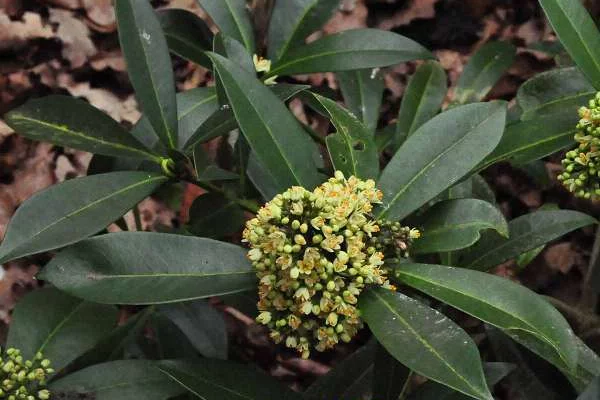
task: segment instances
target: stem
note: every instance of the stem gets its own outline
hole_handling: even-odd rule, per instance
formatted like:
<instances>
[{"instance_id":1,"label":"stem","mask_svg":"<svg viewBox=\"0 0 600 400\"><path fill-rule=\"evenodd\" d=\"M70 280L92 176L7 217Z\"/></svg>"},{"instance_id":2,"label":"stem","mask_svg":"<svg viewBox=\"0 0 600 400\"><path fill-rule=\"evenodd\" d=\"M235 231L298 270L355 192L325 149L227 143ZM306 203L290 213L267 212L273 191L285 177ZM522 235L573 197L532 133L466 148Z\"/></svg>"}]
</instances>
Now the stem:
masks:
<instances>
[{"instance_id":1,"label":"stem","mask_svg":"<svg viewBox=\"0 0 600 400\"><path fill-rule=\"evenodd\" d=\"M139 205L136 205L133 209L133 213L135 222L136 230L139 231L143 231L143 228L140 214Z\"/></svg>"},{"instance_id":2,"label":"stem","mask_svg":"<svg viewBox=\"0 0 600 400\"><path fill-rule=\"evenodd\" d=\"M594 288L594 284L600 281L600 228L597 228L588 270L583 282L582 291L579 306L582 309L591 311L595 311L598 305L598 290Z\"/></svg>"},{"instance_id":3,"label":"stem","mask_svg":"<svg viewBox=\"0 0 600 400\"><path fill-rule=\"evenodd\" d=\"M410 370L399 395L398 400L405 400L406 398L407 392L411 382L413 375L414 371Z\"/></svg>"},{"instance_id":4,"label":"stem","mask_svg":"<svg viewBox=\"0 0 600 400\"><path fill-rule=\"evenodd\" d=\"M216 193L220 194L230 201L234 202L247 211L256 214L260 208L259 204L253 200L245 199L241 199L217 186L209 182L203 181L196 181L188 180L188 182L196 185L206 190Z\"/></svg>"}]
</instances>

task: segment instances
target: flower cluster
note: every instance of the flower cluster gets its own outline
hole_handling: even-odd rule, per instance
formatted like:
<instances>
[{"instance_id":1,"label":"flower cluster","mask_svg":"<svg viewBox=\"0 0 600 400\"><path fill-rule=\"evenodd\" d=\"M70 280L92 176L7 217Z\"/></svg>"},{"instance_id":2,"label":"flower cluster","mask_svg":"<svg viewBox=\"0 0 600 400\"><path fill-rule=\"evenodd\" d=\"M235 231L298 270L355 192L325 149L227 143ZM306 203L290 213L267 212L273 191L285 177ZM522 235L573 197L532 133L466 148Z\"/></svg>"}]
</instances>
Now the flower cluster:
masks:
<instances>
[{"instance_id":1,"label":"flower cluster","mask_svg":"<svg viewBox=\"0 0 600 400\"><path fill-rule=\"evenodd\" d=\"M247 222L243 237L250 245L248 256L256 270L259 282L258 322L271 328L271 337L276 343L285 342L286 346L298 350L304 358L308 357L312 348L321 351L331 348L340 341L349 342L363 324L356 306L360 293L368 285L376 285L392 289L383 266L385 256L401 257L405 255L411 240L418 236L418 231L402 227L396 223L378 223L372 216L373 205L382 201L382 193L376 188L373 180L361 180L353 176L347 179L338 171L335 176L311 192L301 187L293 187L278 195L258 211L257 217Z\"/></svg>"},{"instance_id":2,"label":"flower cluster","mask_svg":"<svg viewBox=\"0 0 600 400\"><path fill-rule=\"evenodd\" d=\"M579 110L580 121L577 125L577 132L574 137L575 141L579 144L577 148L568 152L562 162L565 171L559 175L558 178L568 190L572 192L578 197L596 200L600 195L600 93L597 93L594 99L590 100L589 107L581 107Z\"/></svg>"},{"instance_id":3,"label":"flower cluster","mask_svg":"<svg viewBox=\"0 0 600 400\"><path fill-rule=\"evenodd\" d=\"M42 354L38 353L33 360L24 360L19 350L12 348L6 350L4 357L0 357L0 373L2 377L2 381L0 385L0 399L17 400L45 400L50 399L50 392L44 388L48 375L55 371L50 367L50 361L43 358Z\"/></svg>"}]
</instances>

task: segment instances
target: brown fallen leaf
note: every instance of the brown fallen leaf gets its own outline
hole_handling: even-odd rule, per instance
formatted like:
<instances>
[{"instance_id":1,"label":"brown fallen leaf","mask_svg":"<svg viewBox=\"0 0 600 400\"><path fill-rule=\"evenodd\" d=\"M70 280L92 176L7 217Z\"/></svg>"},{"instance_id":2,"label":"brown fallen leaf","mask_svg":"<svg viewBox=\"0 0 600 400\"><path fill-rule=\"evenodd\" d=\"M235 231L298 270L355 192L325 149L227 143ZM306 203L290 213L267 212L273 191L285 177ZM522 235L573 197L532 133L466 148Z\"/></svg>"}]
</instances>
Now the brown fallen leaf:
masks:
<instances>
[{"instance_id":1,"label":"brown fallen leaf","mask_svg":"<svg viewBox=\"0 0 600 400\"><path fill-rule=\"evenodd\" d=\"M80 19L76 18L73 12L59 9L49 9L50 21L54 23L58 24L56 35L63 43L63 47L62 56L69 61L73 68L78 68L84 65L90 57L94 56L98 51L89 36L89 29Z\"/></svg>"},{"instance_id":2,"label":"brown fallen leaf","mask_svg":"<svg viewBox=\"0 0 600 400\"><path fill-rule=\"evenodd\" d=\"M48 39L53 37L54 33L51 26L43 23L40 14L26 11L20 21L12 21L6 13L0 8L0 50L12 49L25 46L28 40L42 38Z\"/></svg>"}]
</instances>

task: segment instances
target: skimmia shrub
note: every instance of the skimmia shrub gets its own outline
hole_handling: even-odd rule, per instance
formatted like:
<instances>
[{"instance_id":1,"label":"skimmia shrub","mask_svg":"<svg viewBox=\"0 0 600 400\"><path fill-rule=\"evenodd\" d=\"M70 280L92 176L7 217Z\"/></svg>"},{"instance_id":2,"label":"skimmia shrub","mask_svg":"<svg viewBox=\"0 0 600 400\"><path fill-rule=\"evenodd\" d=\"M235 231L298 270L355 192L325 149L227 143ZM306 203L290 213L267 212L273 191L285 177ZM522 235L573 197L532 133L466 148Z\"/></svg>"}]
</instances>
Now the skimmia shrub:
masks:
<instances>
[{"instance_id":1,"label":"skimmia shrub","mask_svg":"<svg viewBox=\"0 0 600 400\"><path fill-rule=\"evenodd\" d=\"M32 100L5 115L6 122L22 136L95 153L87 176L66 181L32 196L15 213L0 247L0 263L48 251L58 251L37 277L47 286L28 295L16 307L6 344L27 361L41 352L52 361L53 370L46 369L38 398L151 399L300 399L367 398L393 400L400 398L435 399L446 397L492 400L491 387L511 371L512 364L482 361L491 358L489 348L482 358L475 340L446 314L453 308L484 322L495 359L527 349L556 367L579 393L600 373L600 359L573 332L564 318L546 299L520 285L487 272L498 264L514 259L531 259L545 244L576 229L597 223L593 217L575 211L547 208L506 221L479 172L500 161L528 164L571 144L576 122L572 115L553 111L555 94L530 94L536 82L525 84L515 109L500 101L483 102L492 87L514 60L515 48L506 42L489 43L474 55L461 76L449 106L442 107L448 91L445 71L426 48L398 34L372 29L349 30L304 43L306 38L321 27L339 5L339 0L277 0L271 10L248 8L245 0L198 0L220 30L215 36L197 15L177 9L155 11L147 0L115 0L120 42L143 118L129 131L86 102L61 95ZM295 392L255 368L231 360L223 317L206 298L215 297L254 316L284 352L287 346L306 359L352 342L359 332L372 339L302 393ZM191 206L189 223L163 232L142 232L137 204L153 193L167 199L175 197L183 184L194 184L206 190ZM396 123L379 130L379 114L383 90L382 69L395 64L422 59L406 89ZM169 52L212 70L215 85L176 93ZM295 81L293 75L335 71L345 105ZM324 135L299 122L285 103L298 98L317 117L331 121L331 133ZM202 144L221 136L228 163L210 159ZM573 68L566 70L577 88L589 88L586 78ZM270 15L268 30L255 29L251 15ZM7 385L17 387L22 371L7 367ZM133 209L137 223L130 231L122 215ZM571 2L545 1L559 14ZM130 318L117 326L118 305ZM36 384L12 395L27 399ZM426 385L414 385L413 373L428 378ZM106 226L116 223L123 232L107 233Z\"/></svg>"}]
</instances>

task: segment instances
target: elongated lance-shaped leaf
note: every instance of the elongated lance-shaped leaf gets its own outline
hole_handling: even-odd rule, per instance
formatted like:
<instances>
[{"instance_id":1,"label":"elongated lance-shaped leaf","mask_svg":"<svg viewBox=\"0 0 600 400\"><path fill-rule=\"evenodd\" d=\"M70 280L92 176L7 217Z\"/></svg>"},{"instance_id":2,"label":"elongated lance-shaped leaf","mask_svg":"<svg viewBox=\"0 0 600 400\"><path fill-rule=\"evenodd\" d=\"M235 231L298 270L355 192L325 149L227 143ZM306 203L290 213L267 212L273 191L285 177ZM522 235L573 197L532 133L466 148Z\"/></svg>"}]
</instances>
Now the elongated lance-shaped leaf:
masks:
<instances>
[{"instance_id":1,"label":"elongated lance-shaped leaf","mask_svg":"<svg viewBox=\"0 0 600 400\"><path fill-rule=\"evenodd\" d=\"M44 357L51 360L53 369L60 371L71 362L91 348L117 325L117 310L114 306L102 305L86 302L52 288L46 288L32 292L18 303L13 313L13 317L7 340L7 347L12 347L20 349L25 360L33 360L37 353L42 353Z\"/></svg>"},{"instance_id":2,"label":"elongated lance-shaped leaf","mask_svg":"<svg viewBox=\"0 0 600 400\"><path fill-rule=\"evenodd\" d=\"M32 100L6 114L5 119L6 123L18 133L33 140L45 141L58 145L109 156L137 158L160 162L160 156L148 149L110 117L94 107L83 101L69 96L54 95Z\"/></svg>"},{"instance_id":3,"label":"elongated lance-shaped leaf","mask_svg":"<svg viewBox=\"0 0 600 400\"><path fill-rule=\"evenodd\" d=\"M566 367L573 370L577 367L578 350L572 330L559 312L540 296L526 288L503 278L477 271L436 265L418 264L404 264L395 271L395 275L400 281L483 321L519 336L526 335L534 338L553 348L556 353L563 361Z\"/></svg>"},{"instance_id":4,"label":"elongated lance-shaped leaf","mask_svg":"<svg viewBox=\"0 0 600 400\"><path fill-rule=\"evenodd\" d=\"M600 34L593 20L586 10L581 2L568 0L539 0L544 11L561 42L577 65L584 73L595 88L600 90Z\"/></svg>"},{"instance_id":5,"label":"elongated lance-shaped leaf","mask_svg":"<svg viewBox=\"0 0 600 400\"><path fill-rule=\"evenodd\" d=\"M190 61L209 69L213 66L204 52L212 49L213 35L206 23L199 17L195 14L189 11L181 9L167 9L158 11L158 17L162 27L170 51L175 54Z\"/></svg>"},{"instance_id":6,"label":"elongated lance-shaped leaf","mask_svg":"<svg viewBox=\"0 0 600 400\"><path fill-rule=\"evenodd\" d=\"M169 179L160 175L144 172L127 171L103 174L73 179L46 189L36 194L23 203L12 218L0 247L0 263L24 256L51 250L74 243L98 232L123 215L139 202L151 194L162 184Z\"/></svg>"},{"instance_id":7,"label":"elongated lance-shaped leaf","mask_svg":"<svg viewBox=\"0 0 600 400\"><path fill-rule=\"evenodd\" d=\"M49 388L53 395L58 394L66 396L70 395L74 398L92 398L96 400L129 400L133 399L156 400L165 400L186 392L183 388L164 375L158 368L156 362L148 360L118 360L95 365L68 375L50 384Z\"/></svg>"},{"instance_id":8,"label":"elongated lance-shaped leaf","mask_svg":"<svg viewBox=\"0 0 600 400\"><path fill-rule=\"evenodd\" d=\"M372 389L374 399L387 400L397 400L404 397L410 388L413 375L412 371L397 360L382 346L378 343L375 356Z\"/></svg>"},{"instance_id":9,"label":"elongated lance-shaped leaf","mask_svg":"<svg viewBox=\"0 0 600 400\"><path fill-rule=\"evenodd\" d=\"M396 153L381 175L379 186L384 195L383 204L378 213L378 218L401 219L408 215L458 181L467 174L490 153L494 150L500 140L504 130L506 114L506 104L501 102L492 102L465 105L454 108L439 115L423 125L411 136L406 141ZM407 159L414 160L407 164Z\"/></svg>"},{"instance_id":10,"label":"elongated lance-shaped leaf","mask_svg":"<svg viewBox=\"0 0 600 400\"><path fill-rule=\"evenodd\" d=\"M516 47L507 42L491 42L486 44L474 53L463 71L458 81L455 93L455 97L456 101L463 104L476 101L482 101L497 82L513 63L516 55Z\"/></svg>"},{"instance_id":11,"label":"elongated lance-shaped leaf","mask_svg":"<svg viewBox=\"0 0 600 400\"><path fill-rule=\"evenodd\" d=\"M274 64L267 76L311 73L316 72L332 72L381 67L387 66L418 59L433 59L434 57L428 50L412 40L400 35L386 31L374 29L356 29L329 35L310 43L292 50Z\"/></svg>"},{"instance_id":12,"label":"elongated lance-shaped leaf","mask_svg":"<svg viewBox=\"0 0 600 400\"><path fill-rule=\"evenodd\" d=\"M135 91L136 97L145 115L163 144L170 148L177 148L177 133L178 129L175 84L167 42L159 21L149 1L145 0L114 0L118 26L119 38L127 66L130 79Z\"/></svg>"},{"instance_id":13,"label":"elongated lance-shaped leaf","mask_svg":"<svg viewBox=\"0 0 600 400\"><path fill-rule=\"evenodd\" d=\"M218 72L221 76L226 93L232 109L241 130L260 162L267 167L270 173L277 181L280 191L294 185L298 185L311 188L317 185L320 179L312 159L315 146L298 122L280 99L254 76L228 60L214 53L209 53Z\"/></svg>"},{"instance_id":14,"label":"elongated lance-shaped leaf","mask_svg":"<svg viewBox=\"0 0 600 400\"><path fill-rule=\"evenodd\" d=\"M284 1L277 1L274 6L269 24L268 39L268 57L274 62L285 55L285 54L296 46L303 45L305 38L315 31L321 28L333 14L335 10L340 4L340 0L288 0Z\"/></svg>"},{"instance_id":15,"label":"elongated lance-shaped leaf","mask_svg":"<svg viewBox=\"0 0 600 400\"><path fill-rule=\"evenodd\" d=\"M248 290L256 285L254 274L242 248L228 243L202 238L170 234L143 232L121 232L98 236L81 242L62 251L46 266L41 277L62 290L82 298L100 303L119 304L155 304L190 300Z\"/></svg>"},{"instance_id":16,"label":"elongated lance-shaped leaf","mask_svg":"<svg viewBox=\"0 0 600 400\"><path fill-rule=\"evenodd\" d=\"M494 205L482 200L474 199L456 199L437 203L421 217L423 222L419 225L422 229L422 235L411 248L411 253L415 254L454 251L468 247L479 240L481 230L493 229L504 237L508 237L508 225L503 215Z\"/></svg>"},{"instance_id":17,"label":"elongated lance-shaped leaf","mask_svg":"<svg viewBox=\"0 0 600 400\"><path fill-rule=\"evenodd\" d=\"M336 129L336 133L326 137L327 146L334 168L341 171L348 176L354 175L360 178L377 178L379 173L379 158L377 148L368 129L350 112L332 100L317 94L311 93L317 103L313 105L320 111L324 111L325 116L329 118Z\"/></svg>"},{"instance_id":18,"label":"elongated lance-shaped leaf","mask_svg":"<svg viewBox=\"0 0 600 400\"><path fill-rule=\"evenodd\" d=\"M188 141L194 134L197 130L203 124L215 113L219 110L219 106L216 93L215 88L201 87L203 88L196 88L177 94L177 100L179 127L179 144L180 148L184 148Z\"/></svg>"},{"instance_id":19,"label":"elongated lance-shaped leaf","mask_svg":"<svg viewBox=\"0 0 600 400\"><path fill-rule=\"evenodd\" d=\"M357 118L365 125L372 137L376 129L383 97L383 92L385 87L383 78L378 68L374 69L366 69L351 71L341 71L336 74L347 108L352 111Z\"/></svg>"},{"instance_id":20,"label":"elongated lance-shaped leaf","mask_svg":"<svg viewBox=\"0 0 600 400\"><path fill-rule=\"evenodd\" d=\"M487 234L474 246L469 249L461 258L461 265L471 269L487 270L501 263L516 257L525 252L538 247L576 229L597 223L596 219L584 213L568 210L542 210L519 217L509 222L509 238L503 238L491 232Z\"/></svg>"},{"instance_id":21,"label":"elongated lance-shaped leaf","mask_svg":"<svg viewBox=\"0 0 600 400\"><path fill-rule=\"evenodd\" d=\"M477 347L468 334L444 315L405 295L381 288L368 289L359 297L359 308L365 321L377 339L390 354L407 367L424 376L480 400L494 400L486 384Z\"/></svg>"},{"instance_id":22,"label":"elongated lance-shaped leaf","mask_svg":"<svg viewBox=\"0 0 600 400\"><path fill-rule=\"evenodd\" d=\"M435 116L440 110L447 91L447 77L445 71L438 62L432 61L428 61L419 67L409 81L403 96L397 123L395 136L393 140L395 150L411 135L426 122Z\"/></svg>"},{"instance_id":23,"label":"elongated lance-shaped leaf","mask_svg":"<svg viewBox=\"0 0 600 400\"><path fill-rule=\"evenodd\" d=\"M217 193L208 193L198 197L192 204L189 212L190 218L187 230L197 236L216 238L217 239L239 232L246 219L244 214L244 210L236 203Z\"/></svg>"},{"instance_id":24,"label":"elongated lance-shaped leaf","mask_svg":"<svg viewBox=\"0 0 600 400\"><path fill-rule=\"evenodd\" d=\"M250 16L247 9L246 0L198 0L199 4L207 13L211 17L222 33L242 43L251 54L255 52L255 44L254 33Z\"/></svg>"},{"instance_id":25,"label":"elongated lance-shaped leaf","mask_svg":"<svg viewBox=\"0 0 600 400\"><path fill-rule=\"evenodd\" d=\"M301 395L287 388L266 374L247 366L233 362L210 359L204 359L200 361L169 360L159 362L159 368L164 374L183 387L195 398L206 399L233 400L264 400L268 399L297 400L303 399Z\"/></svg>"}]
</instances>

